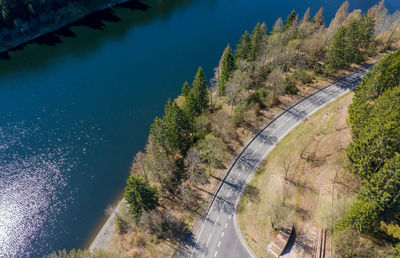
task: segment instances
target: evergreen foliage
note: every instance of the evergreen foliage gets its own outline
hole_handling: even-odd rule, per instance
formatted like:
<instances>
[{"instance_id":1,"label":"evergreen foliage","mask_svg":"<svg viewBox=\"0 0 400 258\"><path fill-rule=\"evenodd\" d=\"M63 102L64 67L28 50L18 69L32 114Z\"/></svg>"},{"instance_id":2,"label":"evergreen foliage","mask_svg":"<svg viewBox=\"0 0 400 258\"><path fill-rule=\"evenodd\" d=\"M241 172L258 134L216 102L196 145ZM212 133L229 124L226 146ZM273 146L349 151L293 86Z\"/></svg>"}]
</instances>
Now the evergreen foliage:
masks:
<instances>
[{"instance_id":1,"label":"evergreen foliage","mask_svg":"<svg viewBox=\"0 0 400 258\"><path fill-rule=\"evenodd\" d=\"M346 65L345 58L346 43L345 40L347 31L346 27L343 26L339 28L339 29L333 40L329 50L327 54L326 61L327 66L333 71L336 71Z\"/></svg>"},{"instance_id":2,"label":"evergreen foliage","mask_svg":"<svg viewBox=\"0 0 400 258\"><path fill-rule=\"evenodd\" d=\"M192 86L192 90L194 93L197 103L198 111L196 115L200 115L202 111L203 112L208 109L209 102L208 89L206 85L206 80L203 71L202 67L199 67L194 79Z\"/></svg>"},{"instance_id":3,"label":"evergreen foliage","mask_svg":"<svg viewBox=\"0 0 400 258\"><path fill-rule=\"evenodd\" d=\"M231 76L235 68L235 62L234 57L232 53L232 51L229 45L225 48L222 58L220 66L220 72L218 88L219 90L219 95L221 96L225 95L225 85Z\"/></svg>"},{"instance_id":4,"label":"evergreen foliage","mask_svg":"<svg viewBox=\"0 0 400 258\"><path fill-rule=\"evenodd\" d=\"M143 211L150 211L156 209L158 205L158 199L156 189L150 186L148 182L139 176L135 176L131 175L127 180L127 184L125 188L125 192L124 196L130 207L129 211L134 218L138 220Z\"/></svg>"},{"instance_id":5,"label":"evergreen foliage","mask_svg":"<svg viewBox=\"0 0 400 258\"><path fill-rule=\"evenodd\" d=\"M249 56L250 52L250 47L251 49L250 42L250 36L247 30L246 30L244 34L242 36L239 42L236 47L235 54L235 60L247 60Z\"/></svg>"},{"instance_id":6,"label":"evergreen foliage","mask_svg":"<svg viewBox=\"0 0 400 258\"><path fill-rule=\"evenodd\" d=\"M345 214L337 227L340 230L349 227L351 227L361 232L374 232L378 230L380 225L381 220L388 222L393 221L398 215L400 211L400 155L397 156L388 161L383 168L372 177L371 180L364 185L357 200L352 205L350 209Z\"/></svg>"},{"instance_id":7,"label":"evergreen foliage","mask_svg":"<svg viewBox=\"0 0 400 258\"><path fill-rule=\"evenodd\" d=\"M364 184L357 199L346 212L336 229L341 230L351 227L361 232L376 232L380 226L380 221L391 222L396 219L400 212L400 80L398 76L400 65L400 53L397 51L385 57L373 70L366 75L356 92L353 102L349 108L349 121L352 128L353 140L347 150L351 170L364 179Z\"/></svg>"},{"instance_id":8,"label":"evergreen foliage","mask_svg":"<svg viewBox=\"0 0 400 258\"><path fill-rule=\"evenodd\" d=\"M188 115L177 105L176 101L173 102L169 99L165 107L163 119L156 117L150 131L155 141L164 149L166 153L172 153L176 151L181 153L185 153L189 147L191 142L191 124Z\"/></svg>"},{"instance_id":9,"label":"evergreen foliage","mask_svg":"<svg viewBox=\"0 0 400 258\"><path fill-rule=\"evenodd\" d=\"M364 54L371 53L371 46L373 43L374 29L375 25L372 17L364 16L362 18L353 20L348 26L341 26L335 35L327 54L326 60L326 64L330 72L335 72L347 65L354 63L361 63L364 59Z\"/></svg>"},{"instance_id":10,"label":"evergreen foliage","mask_svg":"<svg viewBox=\"0 0 400 258\"><path fill-rule=\"evenodd\" d=\"M190 87L188 82L186 80L182 87L181 95L185 97L187 97L190 91Z\"/></svg>"},{"instance_id":11,"label":"evergreen foliage","mask_svg":"<svg viewBox=\"0 0 400 258\"><path fill-rule=\"evenodd\" d=\"M297 19L297 15L295 11L293 9L292 11L289 16L288 16L284 26L284 30L286 30L292 26L293 24Z\"/></svg>"},{"instance_id":12,"label":"evergreen foliage","mask_svg":"<svg viewBox=\"0 0 400 258\"><path fill-rule=\"evenodd\" d=\"M257 23L257 24L254 28L250 37L250 48L248 58L249 61L253 61L254 62L257 58L261 51L261 46L263 42L264 37L268 34L267 33L266 27L264 23L263 24Z\"/></svg>"},{"instance_id":13,"label":"evergreen foliage","mask_svg":"<svg viewBox=\"0 0 400 258\"><path fill-rule=\"evenodd\" d=\"M170 150L178 151L181 153L185 153L189 147L191 142L191 129L188 116L177 104L175 101L168 100L165 110L163 120L163 128L166 141Z\"/></svg>"}]
</instances>

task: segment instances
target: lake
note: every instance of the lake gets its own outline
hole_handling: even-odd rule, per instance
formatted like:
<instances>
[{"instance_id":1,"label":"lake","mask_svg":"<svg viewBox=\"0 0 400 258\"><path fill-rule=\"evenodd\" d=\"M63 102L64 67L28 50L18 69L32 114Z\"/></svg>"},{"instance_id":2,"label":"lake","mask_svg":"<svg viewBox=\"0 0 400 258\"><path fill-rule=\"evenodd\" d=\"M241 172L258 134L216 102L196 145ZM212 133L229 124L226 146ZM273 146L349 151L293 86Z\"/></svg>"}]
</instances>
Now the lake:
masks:
<instances>
[{"instance_id":1,"label":"lake","mask_svg":"<svg viewBox=\"0 0 400 258\"><path fill-rule=\"evenodd\" d=\"M270 29L279 16L286 17L292 9L301 14L310 6L313 15L323 5L325 19L330 20L343 1L329 0L218 0L151 0L133 3L128 7L119 7L92 17L16 51L10 52L9 59L3 58L0 64L0 257L38 257L60 249L84 248L98 230L105 218L104 209L121 196L130 165L135 153L144 148L150 126L155 116L161 115L167 99L179 95L184 80L191 81L199 65L203 66L207 77L211 76L227 43L234 46L244 30L251 30L258 21L265 21ZM366 9L379 1L372 0L350 0L351 9ZM393 10L400 8L398 0L387 0L386 6Z\"/></svg>"}]
</instances>

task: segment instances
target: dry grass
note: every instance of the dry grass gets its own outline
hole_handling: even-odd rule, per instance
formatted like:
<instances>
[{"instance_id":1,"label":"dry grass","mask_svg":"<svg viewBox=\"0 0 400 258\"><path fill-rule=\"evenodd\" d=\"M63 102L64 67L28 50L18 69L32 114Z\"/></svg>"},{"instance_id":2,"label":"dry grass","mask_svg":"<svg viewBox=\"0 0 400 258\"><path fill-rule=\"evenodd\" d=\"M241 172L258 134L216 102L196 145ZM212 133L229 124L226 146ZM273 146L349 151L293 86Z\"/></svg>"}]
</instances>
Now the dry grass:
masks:
<instances>
[{"instance_id":1,"label":"dry grass","mask_svg":"<svg viewBox=\"0 0 400 258\"><path fill-rule=\"evenodd\" d=\"M300 244L304 245L304 252L300 257L308 257L315 227L330 229L332 221L332 186L335 181L334 208L334 221L340 212L354 193L358 184L350 174L344 172L347 161L344 149L351 140L350 129L346 123L347 115L347 107L351 102L353 94L348 94L325 107L297 127L282 140L270 154L259 171L250 183L250 189L258 189L258 198L243 198L240 204L239 225L248 244L259 258L267 256L266 247L276 236L276 231L282 223L290 221L294 223ZM254 241L248 236L249 234L256 240ZM327 247L329 253L329 243Z\"/></svg>"}]
</instances>

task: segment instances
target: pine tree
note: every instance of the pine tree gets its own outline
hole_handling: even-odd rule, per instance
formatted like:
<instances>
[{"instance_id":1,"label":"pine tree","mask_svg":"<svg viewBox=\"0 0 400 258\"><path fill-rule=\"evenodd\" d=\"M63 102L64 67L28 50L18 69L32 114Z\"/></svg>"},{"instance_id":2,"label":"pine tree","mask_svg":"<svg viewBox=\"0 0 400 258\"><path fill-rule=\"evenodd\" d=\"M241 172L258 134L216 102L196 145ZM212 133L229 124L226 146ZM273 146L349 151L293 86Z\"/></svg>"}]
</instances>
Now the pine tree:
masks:
<instances>
[{"instance_id":1,"label":"pine tree","mask_svg":"<svg viewBox=\"0 0 400 258\"><path fill-rule=\"evenodd\" d=\"M129 210L133 217L138 221L143 210L148 211L154 210L158 205L158 200L157 193L155 188L150 187L149 183L139 176L135 176L131 175L127 180L127 184L125 188L125 198L129 205L130 205Z\"/></svg>"},{"instance_id":2,"label":"pine tree","mask_svg":"<svg viewBox=\"0 0 400 258\"><path fill-rule=\"evenodd\" d=\"M199 103L198 96L196 90L192 89L191 89L186 98L185 112L186 112L189 118L193 121L193 118L200 115L202 111L201 107Z\"/></svg>"},{"instance_id":3,"label":"pine tree","mask_svg":"<svg viewBox=\"0 0 400 258\"><path fill-rule=\"evenodd\" d=\"M236 47L235 54L235 60L237 61L241 59L242 60L247 60L250 50L250 37L248 31L246 30L244 34L242 36L239 42Z\"/></svg>"},{"instance_id":4,"label":"pine tree","mask_svg":"<svg viewBox=\"0 0 400 258\"><path fill-rule=\"evenodd\" d=\"M372 201L377 203L378 209L382 211L381 218L386 221L391 221L399 214L400 210L400 155L396 155L396 156L389 160L387 162L382 168L382 169L373 176L370 181L365 184L362 189L360 193L360 198L366 201Z\"/></svg>"},{"instance_id":5,"label":"pine tree","mask_svg":"<svg viewBox=\"0 0 400 258\"><path fill-rule=\"evenodd\" d=\"M263 24L257 23L257 24L254 28L250 37L250 49L248 59L250 61L255 61L259 55L261 51L261 45L264 39L264 36L267 35L266 27L264 23Z\"/></svg>"},{"instance_id":6,"label":"pine tree","mask_svg":"<svg viewBox=\"0 0 400 258\"><path fill-rule=\"evenodd\" d=\"M219 77L219 81L218 85L219 91L219 95L221 96L225 95L225 84L227 83L235 68L235 62L234 57L232 53L232 51L229 45L225 48L225 49L220 62Z\"/></svg>"},{"instance_id":7,"label":"pine tree","mask_svg":"<svg viewBox=\"0 0 400 258\"><path fill-rule=\"evenodd\" d=\"M169 99L167 104L165 107L165 112L163 118L163 126L165 134L165 138L168 145L171 150L175 150L181 153L185 153L190 146L191 140L190 136L191 134L190 122L186 113L179 107L175 101L173 102Z\"/></svg>"},{"instance_id":8,"label":"pine tree","mask_svg":"<svg viewBox=\"0 0 400 258\"><path fill-rule=\"evenodd\" d=\"M185 81L185 83L183 85L181 93L182 96L187 97L190 91L190 87L187 81Z\"/></svg>"},{"instance_id":9,"label":"pine tree","mask_svg":"<svg viewBox=\"0 0 400 258\"><path fill-rule=\"evenodd\" d=\"M368 53L372 50L371 44L372 44L374 40L375 28L375 20L371 17L367 15L365 15L361 18L360 23L360 29L361 27L360 36L360 40L359 47L363 49Z\"/></svg>"},{"instance_id":10,"label":"pine tree","mask_svg":"<svg viewBox=\"0 0 400 258\"><path fill-rule=\"evenodd\" d=\"M208 90L206 83L205 75L204 75L202 67L199 67L192 84L192 87L197 99L198 105L200 108L200 112L203 112L208 108L209 101ZM196 115L200 115L200 113L199 114Z\"/></svg>"},{"instance_id":11,"label":"pine tree","mask_svg":"<svg viewBox=\"0 0 400 258\"><path fill-rule=\"evenodd\" d=\"M344 51L344 59L346 64L356 63L360 63L363 59L363 55L360 49L361 35L361 31L360 22L358 19L354 19L349 25L346 29L345 46L346 44Z\"/></svg>"},{"instance_id":12,"label":"pine tree","mask_svg":"<svg viewBox=\"0 0 400 258\"><path fill-rule=\"evenodd\" d=\"M289 16L288 16L284 26L284 30L286 30L291 27L294 22L296 21L297 17L297 15L295 11L293 9L292 11Z\"/></svg>"},{"instance_id":13,"label":"pine tree","mask_svg":"<svg viewBox=\"0 0 400 258\"><path fill-rule=\"evenodd\" d=\"M345 59L346 43L346 39L347 29L343 26L341 27L340 27L336 35L335 35L327 54L326 63L331 72L334 72L341 68L346 64Z\"/></svg>"}]
</instances>

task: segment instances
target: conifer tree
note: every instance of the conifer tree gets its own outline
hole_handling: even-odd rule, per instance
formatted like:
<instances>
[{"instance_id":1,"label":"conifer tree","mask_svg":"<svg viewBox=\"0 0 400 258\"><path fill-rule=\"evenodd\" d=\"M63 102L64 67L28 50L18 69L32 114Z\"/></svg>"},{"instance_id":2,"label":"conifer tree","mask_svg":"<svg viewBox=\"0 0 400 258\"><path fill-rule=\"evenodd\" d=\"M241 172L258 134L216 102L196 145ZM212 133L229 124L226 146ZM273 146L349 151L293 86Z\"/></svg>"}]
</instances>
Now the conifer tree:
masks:
<instances>
[{"instance_id":1,"label":"conifer tree","mask_svg":"<svg viewBox=\"0 0 400 258\"><path fill-rule=\"evenodd\" d=\"M219 88L219 95L221 96L225 95L225 84L226 84L235 68L235 62L234 57L232 53L232 51L229 45L225 48L225 49L220 62L219 77L218 90Z\"/></svg>"},{"instance_id":2,"label":"conifer tree","mask_svg":"<svg viewBox=\"0 0 400 258\"><path fill-rule=\"evenodd\" d=\"M186 98L185 112L187 113L191 121L193 121L193 118L201 114L201 107L199 103L198 96L196 90L192 89L191 89Z\"/></svg>"},{"instance_id":3,"label":"conifer tree","mask_svg":"<svg viewBox=\"0 0 400 258\"><path fill-rule=\"evenodd\" d=\"M335 35L327 54L326 63L331 72L334 72L341 68L346 64L345 60L346 42L346 36L347 32L346 28L343 26L341 27L340 27L336 35Z\"/></svg>"},{"instance_id":4,"label":"conifer tree","mask_svg":"<svg viewBox=\"0 0 400 258\"><path fill-rule=\"evenodd\" d=\"M263 24L257 23L252 32L250 39L250 49L249 53L248 60L254 62L257 58L261 51L261 45L264 39L264 36L267 35L266 27L264 23Z\"/></svg>"},{"instance_id":5,"label":"conifer tree","mask_svg":"<svg viewBox=\"0 0 400 258\"><path fill-rule=\"evenodd\" d=\"M187 97L190 91L190 87L187 81L185 81L185 83L183 85L181 93L182 96Z\"/></svg>"},{"instance_id":6,"label":"conifer tree","mask_svg":"<svg viewBox=\"0 0 400 258\"><path fill-rule=\"evenodd\" d=\"M367 15L365 15L361 18L360 23L360 29L361 27L360 36L360 40L359 47L360 47L366 51L367 53L370 52L371 48L371 44L372 44L374 40L375 28L375 20L371 17Z\"/></svg>"},{"instance_id":7,"label":"conifer tree","mask_svg":"<svg viewBox=\"0 0 400 258\"><path fill-rule=\"evenodd\" d=\"M289 16L288 16L284 26L284 30L286 30L290 27L291 27L294 22L297 18L297 15L295 11L293 9L292 11Z\"/></svg>"},{"instance_id":8,"label":"conifer tree","mask_svg":"<svg viewBox=\"0 0 400 258\"><path fill-rule=\"evenodd\" d=\"M237 61L241 59L242 60L247 60L250 50L250 37L248 31L246 30L244 34L242 36L239 42L236 47L235 54L235 60Z\"/></svg>"},{"instance_id":9,"label":"conifer tree","mask_svg":"<svg viewBox=\"0 0 400 258\"><path fill-rule=\"evenodd\" d=\"M165 113L163 117L163 126L165 134L165 138L167 142L170 149L178 151L181 153L185 153L189 147L191 142L190 135L191 131L190 130L190 122L186 113L179 107L175 101L173 102L169 99L167 104L165 107Z\"/></svg>"},{"instance_id":10,"label":"conifer tree","mask_svg":"<svg viewBox=\"0 0 400 258\"><path fill-rule=\"evenodd\" d=\"M208 89L206 85L206 81L204 73L202 67L199 67L194 79L192 86L194 92L197 98L199 108L200 107L201 112L205 111L208 107L209 102Z\"/></svg>"},{"instance_id":11,"label":"conifer tree","mask_svg":"<svg viewBox=\"0 0 400 258\"><path fill-rule=\"evenodd\" d=\"M361 31L360 22L358 19L354 19L349 25L346 29L345 45L344 55L345 63L348 64L355 63L359 63L363 60L363 55L359 47L359 46L361 42Z\"/></svg>"},{"instance_id":12,"label":"conifer tree","mask_svg":"<svg viewBox=\"0 0 400 258\"><path fill-rule=\"evenodd\" d=\"M125 188L125 198L129 205L130 205L129 210L133 217L138 221L143 210L148 211L154 210L158 205L158 198L156 194L156 189L151 187L148 182L139 176L135 176L131 175L127 180L127 184Z\"/></svg>"}]
</instances>

